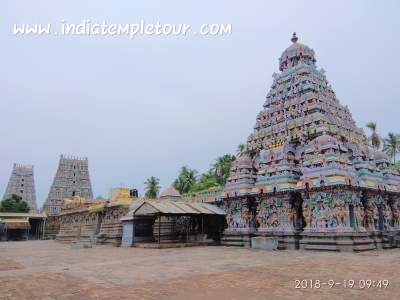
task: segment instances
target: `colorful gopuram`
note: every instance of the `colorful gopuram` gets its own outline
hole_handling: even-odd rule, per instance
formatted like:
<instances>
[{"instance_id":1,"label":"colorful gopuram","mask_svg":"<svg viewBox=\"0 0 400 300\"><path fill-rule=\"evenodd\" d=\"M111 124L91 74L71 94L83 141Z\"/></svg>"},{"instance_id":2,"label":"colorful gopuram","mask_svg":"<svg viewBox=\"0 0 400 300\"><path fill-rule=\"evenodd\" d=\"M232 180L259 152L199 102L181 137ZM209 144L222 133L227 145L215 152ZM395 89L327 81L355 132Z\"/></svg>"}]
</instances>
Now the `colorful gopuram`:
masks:
<instances>
[{"instance_id":1,"label":"colorful gopuram","mask_svg":"<svg viewBox=\"0 0 400 300\"><path fill-rule=\"evenodd\" d=\"M252 237L276 238L280 248L339 250L360 250L393 246L394 237L399 231L400 189L400 177L387 155L370 147L364 131L357 127L348 108L340 103L326 78L324 70L317 68L314 50L298 41L294 32L291 44L282 54L279 60L279 73L273 73L273 82L261 112L257 116L254 132L248 137L246 148L233 164L225 189L225 196L218 204L226 210L228 227L225 231L225 243L250 245Z\"/></svg>"}]
</instances>

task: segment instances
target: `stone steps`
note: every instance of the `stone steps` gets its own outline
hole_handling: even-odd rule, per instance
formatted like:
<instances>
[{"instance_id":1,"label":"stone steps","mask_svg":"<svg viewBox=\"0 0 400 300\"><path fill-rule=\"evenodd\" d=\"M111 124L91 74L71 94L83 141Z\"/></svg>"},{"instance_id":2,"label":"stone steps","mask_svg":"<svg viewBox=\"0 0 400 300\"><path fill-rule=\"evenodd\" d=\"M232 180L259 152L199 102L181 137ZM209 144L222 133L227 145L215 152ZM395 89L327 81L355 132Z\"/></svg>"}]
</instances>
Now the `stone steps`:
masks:
<instances>
[{"instance_id":1,"label":"stone steps","mask_svg":"<svg viewBox=\"0 0 400 300\"><path fill-rule=\"evenodd\" d=\"M226 246L245 247L250 247L250 239L249 235L226 234L225 234L224 234L221 239L221 245Z\"/></svg>"},{"instance_id":2,"label":"stone steps","mask_svg":"<svg viewBox=\"0 0 400 300\"><path fill-rule=\"evenodd\" d=\"M308 244L310 245L306 245L304 249L307 250L327 251L340 251L340 249L338 249L337 245L333 245L319 244Z\"/></svg>"}]
</instances>

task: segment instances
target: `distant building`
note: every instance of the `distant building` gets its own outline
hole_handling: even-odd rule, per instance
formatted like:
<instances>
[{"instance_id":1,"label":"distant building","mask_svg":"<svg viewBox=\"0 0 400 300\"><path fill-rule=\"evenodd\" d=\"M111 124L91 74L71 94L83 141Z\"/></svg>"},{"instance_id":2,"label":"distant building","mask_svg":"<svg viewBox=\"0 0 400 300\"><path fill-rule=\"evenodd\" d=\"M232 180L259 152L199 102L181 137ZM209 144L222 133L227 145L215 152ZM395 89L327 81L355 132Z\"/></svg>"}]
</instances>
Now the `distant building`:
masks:
<instances>
[{"instance_id":1,"label":"distant building","mask_svg":"<svg viewBox=\"0 0 400 300\"><path fill-rule=\"evenodd\" d=\"M164 200L180 200L181 198L181 194L172 186L171 186L167 188L163 190L162 190L159 196L159 199Z\"/></svg>"},{"instance_id":2,"label":"distant building","mask_svg":"<svg viewBox=\"0 0 400 300\"><path fill-rule=\"evenodd\" d=\"M5 192L4 199L11 197L13 194L21 197L23 201L27 203L31 210L37 210L36 199L35 187L34 180L34 169L32 165L14 164L10 178Z\"/></svg>"},{"instance_id":3,"label":"distant building","mask_svg":"<svg viewBox=\"0 0 400 300\"><path fill-rule=\"evenodd\" d=\"M0 212L0 241L15 240L42 239L44 238L46 218L46 214L32 211L28 213Z\"/></svg>"},{"instance_id":4,"label":"distant building","mask_svg":"<svg viewBox=\"0 0 400 300\"><path fill-rule=\"evenodd\" d=\"M71 198L78 196L87 199L93 199L93 196L88 166L88 158L78 158L61 155L57 171L54 180L43 208L49 216L57 215L60 213L64 197L65 198Z\"/></svg>"}]
</instances>

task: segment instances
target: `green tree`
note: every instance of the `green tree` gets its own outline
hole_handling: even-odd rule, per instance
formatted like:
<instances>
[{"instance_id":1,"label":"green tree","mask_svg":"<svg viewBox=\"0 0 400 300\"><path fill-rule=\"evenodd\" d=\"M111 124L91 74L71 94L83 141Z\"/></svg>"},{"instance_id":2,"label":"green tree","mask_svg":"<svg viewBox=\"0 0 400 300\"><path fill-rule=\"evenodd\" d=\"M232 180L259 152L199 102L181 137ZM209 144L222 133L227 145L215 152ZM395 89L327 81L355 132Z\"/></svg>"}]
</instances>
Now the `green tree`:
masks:
<instances>
[{"instance_id":1,"label":"green tree","mask_svg":"<svg viewBox=\"0 0 400 300\"><path fill-rule=\"evenodd\" d=\"M10 195L12 196L0 202L0 211L3 212L23 212L21 213L29 212L30 209L28 205L25 201L23 201L21 197L17 195Z\"/></svg>"},{"instance_id":2,"label":"green tree","mask_svg":"<svg viewBox=\"0 0 400 300\"><path fill-rule=\"evenodd\" d=\"M158 193L160 189L159 183L159 179L153 176L152 176L146 180L145 185L145 191L146 189L145 196L146 198L153 199L157 198Z\"/></svg>"},{"instance_id":3,"label":"green tree","mask_svg":"<svg viewBox=\"0 0 400 300\"><path fill-rule=\"evenodd\" d=\"M400 161L398 161L395 166L396 169L399 173L400 171Z\"/></svg>"},{"instance_id":4,"label":"green tree","mask_svg":"<svg viewBox=\"0 0 400 300\"><path fill-rule=\"evenodd\" d=\"M218 178L213 174L209 172L207 172L202 174L197 182L191 187L190 192L195 192L208 189L212 187L216 187L221 185L218 182Z\"/></svg>"},{"instance_id":5,"label":"green tree","mask_svg":"<svg viewBox=\"0 0 400 300\"><path fill-rule=\"evenodd\" d=\"M247 150L247 144L242 144L244 143L240 144L239 144L236 151L236 155L238 156L244 152L248 151Z\"/></svg>"},{"instance_id":6,"label":"green tree","mask_svg":"<svg viewBox=\"0 0 400 300\"><path fill-rule=\"evenodd\" d=\"M384 139L384 142L383 151L391 157L393 158L393 163L396 164L396 156L400 151L400 135L390 132L388 135L388 137Z\"/></svg>"},{"instance_id":7,"label":"green tree","mask_svg":"<svg viewBox=\"0 0 400 300\"><path fill-rule=\"evenodd\" d=\"M180 194L184 194L188 192L195 183L196 181L196 177L197 171L193 169L188 168L187 166L183 166L181 169L177 179L176 179L173 184L174 188L180 192Z\"/></svg>"},{"instance_id":8,"label":"green tree","mask_svg":"<svg viewBox=\"0 0 400 300\"><path fill-rule=\"evenodd\" d=\"M233 161L236 159L234 155L226 154L225 155L218 157L215 162L212 166L211 173L213 173L217 178L218 183L224 185L229 175L230 169Z\"/></svg>"},{"instance_id":9,"label":"green tree","mask_svg":"<svg viewBox=\"0 0 400 300\"><path fill-rule=\"evenodd\" d=\"M372 132L371 137L370 135L369 139L373 148L377 150L379 150L379 149L381 145L381 138L377 132L377 126L376 122L370 122L366 124L366 127L370 129Z\"/></svg>"}]
</instances>

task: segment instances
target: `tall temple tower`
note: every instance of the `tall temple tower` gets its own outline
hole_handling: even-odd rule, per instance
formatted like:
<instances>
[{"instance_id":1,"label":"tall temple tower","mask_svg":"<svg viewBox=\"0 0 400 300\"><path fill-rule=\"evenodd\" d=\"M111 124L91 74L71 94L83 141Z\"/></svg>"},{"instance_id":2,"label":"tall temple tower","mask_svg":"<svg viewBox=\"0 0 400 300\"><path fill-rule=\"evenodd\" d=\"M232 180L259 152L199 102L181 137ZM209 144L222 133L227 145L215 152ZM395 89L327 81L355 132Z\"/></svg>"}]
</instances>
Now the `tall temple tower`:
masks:
<instances>
[{"instance_id":1,"label":"tall temple tower","mask_svg":"<svg viewBox=\"0 0 400 300\"><path fill-rule=\"evenodd\" d=\"M86 158L68 157L70 156L61 155L57 171L52 185L45 203L44 208L48 215L59 215L64 197L65 198L72 198L75 196L79 196L86 199L93 199L93 196L91 184L88 167L88 159Z\"/></svg>"},{"instance_id":2,"label":"tall temple tower","mask_svg":"<svg viewBox=\"0 0 400 300\"><path fill-rule=\"evenodd\" d=\"M386 154L370 146L363 130L357 127L347 106L341 104L326 77L324 70L317 67L314 50L299 42L295 32L291 38L292 43L282 54L279 60L279 73L273 73L273 82L262 109L257 116L253 133L247 138L247 147L233 163L225 189L225 195L221 203L227 211L228 231L266 235L275 235L283 232L288 236L295 236L312 249L320 246L309 244L322 236L324 239L348 236L361 236L365 234L374 239L377 235L400 231L400 176ZM353 239L345 247L359 247ZM337 250L339 246L334 241L331 248ZM308 243L306 238L311 237Z\"/></svg>"},{"instance_id":3,"label":"tall temple tower","mask_svg":"<svg viewBox=\"0 0 400 300\"><path fill-rule=\"evenodd\" d=\"M29 206L31 210L37 210L36 201L36 197L34 179L34 169L32 165L14 164L12 172L5 192L4 199L9 197L14 194L21 197Z\"/></svg>"}]
</instances>

